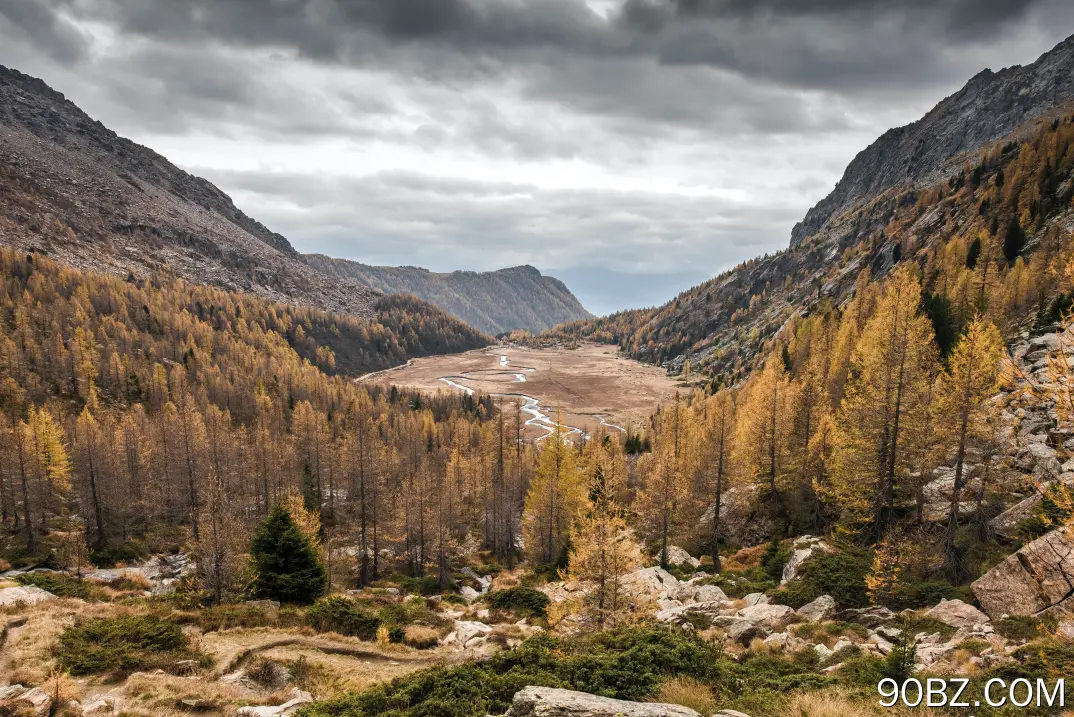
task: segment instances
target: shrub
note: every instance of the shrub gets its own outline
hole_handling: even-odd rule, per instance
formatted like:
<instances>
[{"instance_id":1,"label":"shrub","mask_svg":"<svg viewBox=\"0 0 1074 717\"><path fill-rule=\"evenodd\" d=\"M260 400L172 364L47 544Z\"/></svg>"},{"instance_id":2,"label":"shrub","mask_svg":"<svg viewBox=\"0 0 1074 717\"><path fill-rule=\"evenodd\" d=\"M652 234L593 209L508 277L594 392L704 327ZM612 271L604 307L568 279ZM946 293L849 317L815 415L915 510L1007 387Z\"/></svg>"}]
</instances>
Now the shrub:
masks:
<instances>
[{"instance_id":1,"label":"shrub","mask_svg":"<svg viewBox=\"0 0 1074 717\"><path fill-rule=\"evenodd\" d=\"M17 576L15 580L20 584L38 587L60 597L76 598L86 600L90 599L90 584L73 576L59 573L33 572Z\"/></svg>"},{"instance_id":2,"label":"shrub","mask_svg":"<svg viewBox=\"0 0 1074 717\"><path fill-rule=\"evenodd\" d=\"M654 701L662 703L677 704L694 710L703 715L712 715L717 711L719 706L710 687L690 677L673 677L661 684L659 691Z\"/></svg>"},{"instance_id":3,"label":"shrub","mask_svg":"<svg viewBox=\"0 0 1074 717\"><path fill-rule=\"evenodd\" d=\"M1009 616L994 622L994 628L996 633L1005 638L1012 640L1030 641L1043 636L1056 628L1058 622L1054 619L1044 619L1027 616Z\"/></svg>"},{"instance_id":4,"label":"shrub","mask_svg":"<svg viewBox=\"0 0 1074 717\"><path fill-rule=\"evenodd\" d=\"M324 593L327 585L326 572L312 544L293 521L288 511L278 504L259 526L252 541L251 554L257 568L255 591L259 597L274 599L284 602L309 603Z\"/></svg>"},{"instance_id":5,"label":"shrub","mask_svg":"<svg viewBox=\"0 0 1074 717\"><path fill-rule=\"evenodd\" d=\"M933 581L909 582L900 582L895 588L892 595L884 602L885 606L895 610L927 608L936 605L942 600L949 600L962 597L958 589L946 581L932 580Z\"/></svg>"},{"instance_id":6,"label":"shrub","mask_svg":"<svg viewBox=\"0 0 1074 717\"><path fill-rule=\"evenodd\" d=\"M533 588L519 586L503 590L494 591L486 595L484 599L493 609L504 610L520 615L532 617L546 617L546 610L551 600L541 591Z\"/></svg>"},{"instance_id":7,"label":"shrub","mask_svg":"<svg viewBox=\"0 0 1074 717\"><path fill-rule=\"evenodd\" d=\"M860 608L869 604L865 579L872 565L868 555L851 551L843 551L836 553L817 553L803 563L797 579L770 593L775 603L787 605L796 609L826 594L832 596L841 608Z\"/></svg>"},{"instance_id":8,"label":"shrub","mask_svg":"<svg viewBox=\"0 0 1074 717\"><path fill-rule=\"evenodd\" d=\"M400 577L397 581L400 589L405 593L411 593L426 596L430 596L438 594L441 592L439 580L436 576L427 576L422 578L410 577Z\"/></svg>"},{"instance_id":9,"label":"shrub","mask_svg":"<svg viewBox=\"0 0 1074 717\"><path fill-rule=\"evenodd\" d=\"M136 670L157 669L171 670L179 660L196 659L204 665L208 658L192 651L188 645L187 639L175 622L151 615L126 615L90 620L66 628L59 637L56 654L61 665L75 676L105 672L125 673Z\"/></svg>"},{"instance_id":10,"label":"shrub","mask_svg":"<svg viewBox=\"0 0 1074 717\"><path fill-rule=\"evenodd\" d=\"M441 631L428 626L416 625L406 626L403 642L407 645L416 649L430 649L435 647L439 644L439 640L441 636Z\"/></svg>"},{"instance_id":11,"label":"shrub","mask_svg":"<svg viewBox=\"0 0 1074 717\"><path fill-rule=\"evenodd\" d=\"M367 717L389 713L396 717L430 715L445 717L476 717L487 714L502 714L507 710L516 691L527 685L562 687L628 700L641 700L653 696L666 679L677 674L687 674L707 683L718 677L721 667L729 664L717 648L694 635L660 626L609 631L575 638L559 638L546 634L538 635L517 648L500 652L481 662L470 662L454 667L439 666L417 672L358 694L351 694L307 708L308 717Z\"/></svg>"},{"instance_id":12,"label":"shrub","mask_svg":"<svg viewBox=\"0 0 1074 717\"><path fill-rule=\"evenodd\" d=\"M381 623L380 618L365 611L354 601L344 597L334 596L319 601L306 610L306 624L319 632L333 632L371 641L375 639Z\"/></svg>"}]
</instances>

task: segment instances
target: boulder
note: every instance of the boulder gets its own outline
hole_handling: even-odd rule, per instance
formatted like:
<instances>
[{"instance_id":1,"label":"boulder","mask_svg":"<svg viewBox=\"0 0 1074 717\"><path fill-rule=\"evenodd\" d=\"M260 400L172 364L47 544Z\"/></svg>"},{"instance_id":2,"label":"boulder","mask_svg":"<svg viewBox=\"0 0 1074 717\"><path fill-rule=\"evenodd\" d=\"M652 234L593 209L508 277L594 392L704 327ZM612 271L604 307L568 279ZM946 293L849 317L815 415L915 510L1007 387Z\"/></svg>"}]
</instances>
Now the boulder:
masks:
<instances>
[{"instance_id":1,"label":"boulder","mask_svg":"<svg viewBox=\"0 0 1074 717\"><path fill-rule=\"evenodd\" d=\"M32 585L27 585L0 589L0 606L20 604L33 604L45 601L57 599L57 596L47 591Z\"/></svg>"},{"instance_id":2,"label":"boulder","mask_svg":"<svg viewBox=\"0 0 1074 717\"><path fill-rule=\"evenodd\" d=\"M836 602L830 595L822 595L813 601L803 606L796 611L796 614L802 617L809 622L817 622L828 619L836 610Z\"/></svg>"},{"instance_id":3,"label":"boulder","mask_svg":"<svg viewBox=\"0 0 1074 717\"><path fill-rule=\"evenodd\" d=\"M279 706L251 706L241 707L236 714L240 717L288 717L294 714L306 705L313 702L313 698L310 693L293 688L291 693L292 699Z\"/></svg>"},{"instance_id":4,"label":"boulder","mask_svg":"<svg viewBox=\"0 0 1074 717\"><path fill-rule=\"evenodd\" d=\"M643 606L664 599L676 599L680 586L679 581L667 571L660 567L655 566L638 570L628 574L621 579L620 588L622 592L634 606Z\"/></svg>"},{"instance_id":5,"label":"boulder","mask_svg":"<svg viewBox=\"0 0 1074 717\"><path fill-rule=\"evenodd\" d=\"M925 613L927 617L934 619L959 629L972 629L990 622L988 616L976 608L958 599L952 600L943 600Z\"/></svg>"},{"instance_id":6,"label":"boulder","mask_svg":"<svg viewBox=\"0 0 1074 717\"><path fill-rule=\"evenodd\" d=\"M693 627L695 623L707 620L710 624L713 619L724 613L725 601L712 601L671 607L658 611L654 617L658 621L683 626Z\"/></svg>"},{"instance_id":7,"label":"boulder","mask_svg":"<svg viewBox=\"0 0 1074 717\"><path fill-rule=\"evenodd\" d=\"M445 638L445 642L452 642L459 647L464 648L471 646L481 638L493 633L493 628L486 624L475 621L457 621L455 624L455 629L453 633ZM452 636L455 640L451 640Z\"/></svg>"},{"instance_id":8,"label":"boulder","mask_svg":"<svg viewBox=\"0 0 1074 717\"><path fill-rule=\"evenodd\" d=\"M781 579L781 585L797 578L800 566L816 552L829 551L829 546L820 538L808 535L796 538L792 544L792 553L784 568Z\"/></svg>"},{"instance_id":9,"label":"boulder","mask_svg":"<svg viewBox=\"0 0 1074 717\"><path fill-rule=\"evenodd\" d=\"M761 624L770 629L781 623L786 623L795 615L795 611L787 605L758 604L753 606L743 608L737 612L737 616L757 624Z\"/></svg>"},{"instance_id":10,"label":"boulder","mask_svg":"<svg viewBox=\"0 0 1074 717\"><path fill-rule=\"evenodd\" d=\"M703 585L698 587L694 596L695 601L700 602L713 602L726 601L729 599L722 589L714 585Z\"/></svg>"},{"instance_id":11,"label":"boulder","mask_svg":"<svg viewBox=\"0 0 1074 717\"><path fill-rule=\"evenodd\" d=\"M459 591L460 596L464 598L468 602L473 602L481 597L481 593L469 586L463 585Z\"/></svg>"},{"instance_id":12,"label":"boulder","mask_svg":"<svg viewBox=\"0 0 1074 717\"><path fill-rule=\"evenodd\" d=\"M1033 615L1056 606L1074 607L1069 597L1074 589L1074 533L1065 527L1050 532L1025 546L993 568L970 586L986 615L995 620L1005 615L1020 616Z\"/></svg>"},{"instance_id":13,"label":"boulder","mask_svg":"<svg viewBox=\"0 0 1074 717\"><path fill-rule=\"evenodd\" d=\"M695 710L677 705L654 703L641 703L596 696L587 693L555 688L528 686L516 693L506 717L702 717Z\"/></svg>"},{"instance_id":14,"label":"boulder","mask_svg":"<svg viewBox=\"0 0 1074 717\"><path fill-rule=\"evenodd\" d=\"M12 714L39 717L47 717L51 714L52 698L41 687L25 688L21 685L11 685L6 687L0 687L0 714L8 714L7 709Z\"/></svg>"},{"instance_id":15,"label":"boulder","mask_svg":"<svg viewBox=\"0 0 1074 717\"><path fill-rule=\"evenodd\" d=\"M752 607L756 605L765 604L769 603L769 598L763 593L758 592L756 593L750 593L743 598L743 602L746 607Z\"/></svg>"},{"instance_id":16,"label":"boulder","mask_svg":"<svg viewBox=\"0 0 1074 717\"><path fill-rule=\"evenodd\" d=\"M749 645L752 640L758 638L763 639L773 632L767 625L739 616L718 616L712 620L712 626L723 630L729 638L745 646Z\"/></svg>"},{"instance_id":17,"label":"boulder","mask_svg":"<svg viewBox=\"0 0 1074 717\"><path fill-rule=\"evenodd\" d=\"M111 695L100 695L90 698L82 708L82 717L111 717L120 711L122 703L122 698Z\"/></svg>"},{"instance_id":18,"label":"boulder","mask_svg":"<svg viewBox=\"0 0 1074 717\"><path fill-rule=\"evenodd\" d=\"M1055 449L1043 443L1032 442L1026 445L1025 449L1028 453L1032 462L1035 467L1040 469L1044 474L1052 476L1057 476L1062 473L1061 466L1058 460Z\"/></svg>"},{"instance_id":19,"label":"boulder","mask_svg":"<svg viewBox=\"0 0 1074 717\"><path fill-rule=\"evenodd\" d=\"M690 555L687 551L680 547L676 546L669 546L667 549L667 560L668 564L676 567L685 566L696 569L701 565L700 560Z\"/></svg>"}]
</instances>

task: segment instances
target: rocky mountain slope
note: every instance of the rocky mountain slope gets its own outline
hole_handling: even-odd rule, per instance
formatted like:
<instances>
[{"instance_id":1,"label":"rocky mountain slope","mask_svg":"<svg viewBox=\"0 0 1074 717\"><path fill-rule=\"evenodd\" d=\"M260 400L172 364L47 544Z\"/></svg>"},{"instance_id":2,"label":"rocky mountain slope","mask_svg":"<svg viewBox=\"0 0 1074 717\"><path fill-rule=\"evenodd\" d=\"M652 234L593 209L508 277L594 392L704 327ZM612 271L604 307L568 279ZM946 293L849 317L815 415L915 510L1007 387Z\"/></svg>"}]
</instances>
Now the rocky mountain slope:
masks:
<instances>
[{"instance_id":1,"label":"rocky mountain slope","mask_svg":"<svg viewBox=\"0 0 1074 717\"><path fill-rule=\"evenodd\" d=\"M950 160L966 152L971 152L1012 132L1029 120L1040 116L1074 98L1074 39L1073 35L1030 65L1006 68L997 73L985 68L959 91L943 100L921 119L909 125L891 129L855 157L832 192L811 209L792 231L791 247L798 246L809 236L818 232L844 212L896 185L928 182L942 175Z\"/></svg>"},{"instance_id":2,"label":"rocky mountain slope","mask_svg":"<svg viewBox=\"0 0 1074 717\"><path fill-rule=\"evenodd\" d=\"M533 266L520 266L492 272L457 271L450 273L437 273L415 267L370 266L347 260L318 255L306 255L306 260L309 265L328 276L355 281L374 290L389 294L412 294L438 306L456 317L485 332L497 334L519 329L540 331L564 322L590 318L589 314L565 285L553 277L543 275Z\"/></svg>"},{"instance_id":3,"label":"rocky mountain slope","mask_svg":"<svg viewBox=\"0 0 1074 717\"><path fill-rule=\"evenodd\" d=\"M288 241L237 209L230 198L206 180L188 174L149 149L116 135L40 80L0 66L0 242L28 251L39 251L78 268L141 276L160 269L185 279L286 302L369 318L378 293L356 283L329 279L307 266Z\"/></svg>"},{"instance_id":4,"label":"rocky mountain slope","mask_svg":"<svg viewBox=\"0 0 1074 717\"><path fill-rule=\"evenodd\" d=\"M917 123L889 132L855 159L834 192L814 208L796 228L789 249L749 261L683 293L665 305L557 327L547 338L563 340L584 337L617 344L630 356L679 370L688 359L692 366L733 381L767 353L771 340L793 317L805 315L826 301L839 306L851 296L860 277L881 278L900 261L914 260L921 266L927 290L964 306L965 299L950 295L959 279L954 253L964 255L975 238L985 237L995 258L1008 236L1026 236L982 283L990 288L1012 277L1017 258L1025 262L1040 295L1033 299L1047 306L1057 297L1046 257L1034 264L1037 248L1047 245L1049 258L1069 243L1074 222L1072 170L1074 162L1068 139L1074 110L1074 44L1072 37L1028 67L981 73Z\"/></svg>"}]
</instances>

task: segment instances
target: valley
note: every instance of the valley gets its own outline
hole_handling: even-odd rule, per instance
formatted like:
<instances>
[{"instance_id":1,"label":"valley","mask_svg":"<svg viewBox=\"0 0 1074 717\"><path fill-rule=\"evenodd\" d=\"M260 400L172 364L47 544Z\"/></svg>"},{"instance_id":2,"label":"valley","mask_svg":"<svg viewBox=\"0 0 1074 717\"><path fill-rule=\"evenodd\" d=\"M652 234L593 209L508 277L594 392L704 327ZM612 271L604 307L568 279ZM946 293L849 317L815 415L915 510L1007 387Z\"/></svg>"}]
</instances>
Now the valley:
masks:
<instances>
[{"instance_id":1,"label":"valley","mask_svg":"<svg viewBox=\"0 0 1074 717\"><path fill-rule=\"evenodd\" d=\"M362 377L359 381L387 387L394 385L418 391L440 392L483 393L514 403L523 414L523 439L541 441L552 432L557 415L569 434L576 436L583 434L637 432L645 429L654 409L673 400L676 392L689 392L678 378L669 377L663 369L620 356L616 347L586 342L575 349L553 348L534 349L511 345L501 345L455 354L414 359L404 366Z\"/></svg>"}]
</instances>

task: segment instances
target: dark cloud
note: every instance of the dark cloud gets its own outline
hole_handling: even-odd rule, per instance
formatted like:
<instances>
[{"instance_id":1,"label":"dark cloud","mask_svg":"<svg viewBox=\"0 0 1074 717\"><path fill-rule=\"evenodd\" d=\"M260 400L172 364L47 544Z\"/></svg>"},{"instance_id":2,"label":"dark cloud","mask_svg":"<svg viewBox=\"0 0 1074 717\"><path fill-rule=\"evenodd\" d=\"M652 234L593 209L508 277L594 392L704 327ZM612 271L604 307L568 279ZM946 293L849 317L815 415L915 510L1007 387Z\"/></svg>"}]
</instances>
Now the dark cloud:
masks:
<instances>
[{"instance_id":1,"label":"dark cloud","mask_svg":"<svg viewBox=\"0 0 1074 717\"><path fill-rule=\"evenodd\" d=\"M65 18L56 12L55 6L48 3L40 3L33 0L0 0L0 37L20 35L31 40L37 49L59 62L70 65L85 59L88 45L85 36Z\"/></svg>"},{"instance_id":2,"label":"dark cloud","mask_svg":"<svg viewBox=\"0 0 1074 717\"><path fill-rule=\"evenodd\" d=\"M751 256L785 246L791 225L831 188L849 159L889 126L911 121L985 67L1031 61L1074 29L1074 4L1067 0L624 0L595 9L585 0L0 0L0 62L42 77L94 116L125 135L178 152L171 159L218 182L246 210L305 249L377 263L428 264L432 269L491 268L527 262L547 269L606 266L608 285L640 272L666 272L660 291L683 279L682 266L711 274Z\"/></svg>"}]
</instances>

